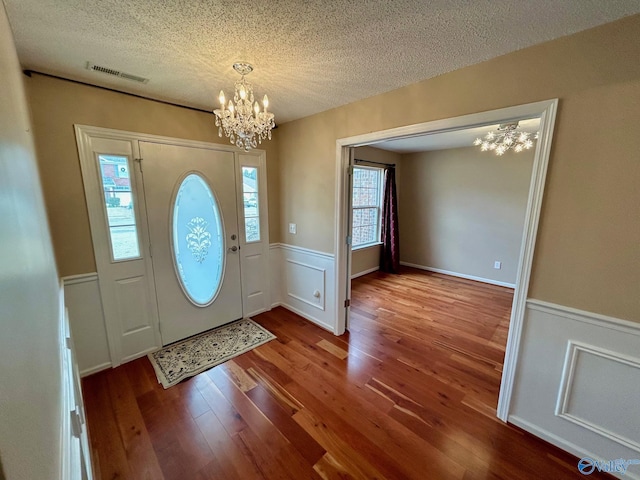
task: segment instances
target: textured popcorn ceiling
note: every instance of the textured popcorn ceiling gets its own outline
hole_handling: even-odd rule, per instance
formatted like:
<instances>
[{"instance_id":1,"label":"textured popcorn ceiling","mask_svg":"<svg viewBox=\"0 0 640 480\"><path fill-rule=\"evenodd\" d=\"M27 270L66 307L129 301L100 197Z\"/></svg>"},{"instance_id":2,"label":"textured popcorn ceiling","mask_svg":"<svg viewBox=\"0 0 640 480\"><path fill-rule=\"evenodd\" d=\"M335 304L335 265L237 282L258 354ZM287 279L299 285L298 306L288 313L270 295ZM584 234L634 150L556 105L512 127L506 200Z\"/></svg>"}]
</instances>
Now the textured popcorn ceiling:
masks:
<instances>
[{"instance_id":1,"label":"textured popcorn ceiling","mask_svg":"<svg viewBox=\"0 0 640 480\"><path fill-rule=\"evenodd\" d=\"M4 0L23 68L51 74L208 110L214 108L221 87L229 95L237 76L230 66L240 59L254 64L255 71L248 77L260 97L267 92L278 123L293 120L486 60L506 53L640 12L640 0L370 0L304 1L222 0ZM87 61L151 79L147 84L138 84L84 69Z\"/></svg>"}]
</instances>

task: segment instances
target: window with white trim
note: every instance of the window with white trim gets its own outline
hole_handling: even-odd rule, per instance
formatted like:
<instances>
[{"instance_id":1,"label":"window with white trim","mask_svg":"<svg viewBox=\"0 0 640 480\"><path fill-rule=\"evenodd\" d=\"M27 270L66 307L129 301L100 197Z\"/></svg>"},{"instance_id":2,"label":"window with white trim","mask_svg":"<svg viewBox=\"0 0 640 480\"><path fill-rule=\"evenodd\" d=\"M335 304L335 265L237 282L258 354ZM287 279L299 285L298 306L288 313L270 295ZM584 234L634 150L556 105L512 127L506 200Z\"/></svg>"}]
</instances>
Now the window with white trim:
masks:
<instances>
[{"instance_id":1,"label":"window with white trim","mask_svg":"<svg viewBox=\"0 0 640 480\"><path fill-rule=\"evenodd\" d=\"M127 156L98 154L99 170L104 192L104 207L106 215L112 259L115 262L140 258L139 240L134 208L134 199L131 187L130 170L130 160Z\"/></svg>"},{"instance_id":2,"label":"window with white trim","mask_svg":"<svg viewBox=\"0 0 640 480\"><path fill-rule=\"evenodd\" d=\"M381 242L380 241L381 208L383 199L383 177L384 170L381 168L357 166L353 168L352 209L352 248L363 247Z\"/></svg>"},{"instance_id":3,"label":"window with white trim","mask_svg":"<svg viewBox=\"0 0 640 480\"><path fill-rule=\"evenodd\" d=\"M257 167L242 166L242 182L244 209L245 233L245 239L247 243L254 242L259 242L261 238L260 233L260 216L259 193L259 173Z\"/></svg>"}]
</instances>

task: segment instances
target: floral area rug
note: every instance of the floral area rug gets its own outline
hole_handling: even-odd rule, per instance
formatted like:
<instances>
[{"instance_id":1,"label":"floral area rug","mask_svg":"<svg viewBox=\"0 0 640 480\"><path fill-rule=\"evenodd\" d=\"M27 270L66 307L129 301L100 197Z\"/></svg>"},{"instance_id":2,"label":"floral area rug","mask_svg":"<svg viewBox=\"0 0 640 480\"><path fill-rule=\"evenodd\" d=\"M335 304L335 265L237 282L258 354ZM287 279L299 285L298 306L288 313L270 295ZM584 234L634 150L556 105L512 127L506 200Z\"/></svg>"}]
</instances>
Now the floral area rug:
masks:
<instances>
[{"instance_id":1,"label":"floral area rug","mask_svg":"<svg viewBox=\"0 0 640 480\"><path fill-rule=\"evenodd\" d=\"M185 379L191 377L276 338L273 334L249 318L245 318L170 345L147 355L152 364L159 382L165 389L176 384Z\"/></svg>"}]
</instances>

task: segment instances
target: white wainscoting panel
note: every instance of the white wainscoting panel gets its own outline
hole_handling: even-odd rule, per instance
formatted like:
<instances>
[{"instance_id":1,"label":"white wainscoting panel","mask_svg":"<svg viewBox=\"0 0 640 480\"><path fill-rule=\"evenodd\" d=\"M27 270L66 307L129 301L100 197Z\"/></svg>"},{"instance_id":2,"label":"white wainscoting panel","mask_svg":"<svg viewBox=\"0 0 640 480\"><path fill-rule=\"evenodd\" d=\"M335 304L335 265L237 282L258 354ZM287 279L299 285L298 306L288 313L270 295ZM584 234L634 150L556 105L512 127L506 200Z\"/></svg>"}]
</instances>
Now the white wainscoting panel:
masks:
<instances>
[{"instance_id":1,"label":"white wainscoting panel","mask_svg":"<svg viewBox=\"0 0 640 480\"><path fill-rule=\"evenodd\" d=\"M97 272L87 274L62 277L64 287L65 303L69 313L69 321L74 340L76 357L80 375L85 376L111 367L111 361L99 288Z\"/></svg>"},{"instance_id":2,"label":"white wainscoting panel","mask_svg":"<svg viewBox=\"0 0 640 480\"><path fill-rule=\"evenodd\" d=\"M306 304L323 311L325 310L325 302L324 304L325 293L326 269L309 264L287 258L285 267L286 289L287 297Z\"/></svg>"},{"instance_id":3,"label":"white wainscoting panel","mask_svg":"<svg viewBox=\"0 0 640 480\"><path fill-rule=\"evenodd\" d=\"M629 422L629 418L640 418L640 358L631 357L590 345L569 341L556 413L560 417L604 436L624 446L640 452L640 430L635 422ZM605 404L607 409L621 413L618 415L601 415L598 410Z\"/></svg>"},{"instance_id":4,"label":"white wainscoting panel","mask_svg":"<svg viewBox=\"0 0 640 480\"><path fill-rule=\"evenodd\" d=\"M617 319L535 300L527 300L521 345L509 421L580 457L589 457L597 460L640 459L640 323ZM623 478L640 479L640 465L631 465Z\"/></svg>"},{"instance_id":5,"label":"white wainscoting panel","mask_svg":"<svg viewBox=\"0 0 640 480\"><path fill-rule=\"evenodd\" d=\"M272 277L271 286L273 306L281 305L324 328L333 332L335 322L333 316L334 309L328 307L333 305L335 301L334 296L334 255L284 244L272 244L270 248L271 270Z\"/></svg>"}]
</instances>

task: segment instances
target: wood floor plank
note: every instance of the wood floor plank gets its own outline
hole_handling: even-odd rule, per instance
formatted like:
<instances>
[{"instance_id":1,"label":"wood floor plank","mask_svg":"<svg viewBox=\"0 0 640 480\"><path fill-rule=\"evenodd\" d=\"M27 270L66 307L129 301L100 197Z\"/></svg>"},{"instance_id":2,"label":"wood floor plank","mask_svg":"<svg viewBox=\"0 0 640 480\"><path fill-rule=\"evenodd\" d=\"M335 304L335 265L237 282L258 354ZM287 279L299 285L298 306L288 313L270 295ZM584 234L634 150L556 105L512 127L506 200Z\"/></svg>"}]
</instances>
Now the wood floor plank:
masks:
<instances>
[{"instance_id":1,"label":"wood floor plank","mask_svg":"<svg viewBox=\"0 0 640 480\"><path fill-rule=\"evenodd\" d=\"M108 371L83 380L83 392L94 467L97 471L97 476L103 479L116 479L121 478L126 479L133 478L112 406L112 399L109 392L108 381L113 372Z\"/></svg>"},{"instance_id":2,"label":"wood floor plank","mask_svg":"<svg viewBox=\"0 0 640 480\"><path fill-rule=\"evenodd\" d=\"M182 403L176 402L174 398L163 396L163 392L150 391L139 398L138 403L150 436L156 456L166 480L181 479L185 476L194 475L214 459L213 454L200 430L187 407Z\"/></svg>"},{"instance_id":3,"label":"wood floor plank","mask_svg":"<svg viewBox=\"0 0 640 480\"><path fill-rule=\"evenodd\" d=\"M238 433L245 443L249 441L254 446L253 435L249 435L249 430L262 443L260 455L264 456L266 452L270 452L269 461L272 457L293 478L318 478L316 473L312 470L313 463L308 462L287 437L285 433L291 433L291 429L285 427L283 431L278 429L278 424L272 423L270 416L286 424L282 415L278 416L275 412L263 412L245 393L254 392L258 387L248 392L242 392L236 384L223 374L222 369L215 369L207 372L226 398L234 404L247 423L248 428ZM264 389L260 388L264 395L270 395ZM280 407L273 403L269 406ZM263 407L268 403L264 402Z\"/></svg>"},{"instance_id":4,"label":"wood floor plank","mask_svg":"<svg viewBox=\"0 0 640 480\"><path fill-rule=\"evenodd\" d=\"M112 399L112 407L126 454L129 467L132 476L141 480L154 480L164 477L153 449L151 441L143 418L140 411L134 394L127 377L124 375L114 376L108 378L109 393Z\"/></svg>"},{"instance_id":5,"label":"wood floor plank","mask_svg":"<svg viewBox=\"0 0 640 480\"><path fill-rule=\"evenodd\" d=\"M511 289L403 267L399 276L377 272L353 280L350 331L339 338L281 307L253 317L255 321L274 333L278 338L166 390L159 385L148 359L144 357L119 367L82 379L96 479L211 480L387 479L410 480L463 478L469 480L506 479L580 479L576 458L514 426L500 422L495 416L513 295ZM613 478L596 471L589 479Z\"/></svg>"},{"instance_id":6,"label":"wood floor plank","mask_svg":"<svg viewBox=\"0 0 640 480\"><path fill-rule=\"evenodd\" d=\"M320 476L324 480L346 480L357 479L358 477L351 474L329 453L325 453L321 459L314 465L314 469Z\"/></svg>"},{"instance_id":7,"label":"wood floor plank","mask_svg":"<svg viewBox=\"0 0 640 480\"><path fill-rule=\"evenodd\" d=\"M312 437L294 421L290 410L285 410L275 397L270 392L261 386L258 386L246 394L252 401L264 414L272 423L288 440L291 444L310 465L313 465L324 455L325 451Z\"/></svg>"},{"instance_id":8,"label":"wood floor plank","mask_svg":"<svg viewBox=\"0 0 640 480\"><path fill-rule=\"evenodd\" d=\"M200 374L193 379L194 382L212 411L223 425L227 433L231 436L247 428L247 424L242 417L234 407L224 396L213 382L207 374Z\"/></svg>"},{"instance_id":9,"label":"wood floor plank","mask_svg":"<svg viewBox=\"0 0 640 480\"><path fill-rule=\"evenodd\" d=\"M252 389L256 387L257 384L255 382L248 373L233 360L230 360L221 365L221 367L226 373L228 377L232 379L241 390L245 392Z\"/></svg>"},{"instance_id":10,"label":"wood floor plank","mask_svg":"<svg viewBox=\"0 0 640 480\"><path fill-rule=\"evenodd\" d=\"M328 466L332 466L331 471L345 472L351 478L384 479L385 477L368 462L363 459L359 453L337 435L323 422L309 411L305 409L298 412L294 415L295 420L321 445L330 453L331 457L325 460L317 470L321 472L326 471ZM328 460L329 464L325 466Z\"/></svg>"},{"instance_id":11,"label":"wood floor plank","mask_svg":"<svg viewBox=\"0 0 640 480\"><path fill-rule=\"evenodd\" d=\"M215 456L217 460L218 468L220 469L219 473L223 474L222 478L228 479L249 480L257 480L263 478L259 471L251 461L245 456L243 451L236 444L212 411L210 411L195 419L198 425Z\"/></svg>"},{"instance_id":12,"label":"wood floor plank","mask_svg":"<svg viewBox=\"0 0 640 480\"><path fill-rule=\"evenodd\" d=\"M316 343L316 345L335 356L341 360L345 360L348 356L348 352L325 339L323 339Z\"/></svg>"}]
</instances>

